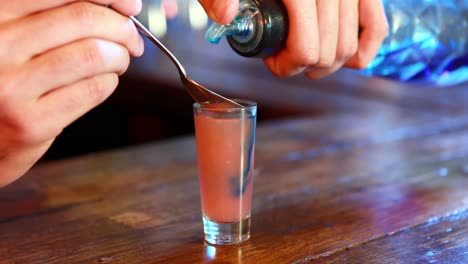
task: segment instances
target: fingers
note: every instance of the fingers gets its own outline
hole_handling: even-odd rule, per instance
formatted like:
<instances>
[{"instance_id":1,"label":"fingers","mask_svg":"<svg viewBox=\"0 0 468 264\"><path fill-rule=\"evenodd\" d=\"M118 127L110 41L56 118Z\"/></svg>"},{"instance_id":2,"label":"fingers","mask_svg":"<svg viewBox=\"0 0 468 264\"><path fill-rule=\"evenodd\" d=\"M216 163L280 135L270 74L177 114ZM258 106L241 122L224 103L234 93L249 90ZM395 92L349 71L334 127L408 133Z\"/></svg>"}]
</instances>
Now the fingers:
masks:
<instances>
[{"instance_id":1,"label":"fingers","mask_svg":"<svg viewBox=\"0 0 468 264\"><path fill-rule=\"evenodd\" d=\"M382 43L388 32L388 24L385 15L384 9L381 0L360 0L359 5L359 22L362 29L359 40L359 47L357 53L345 65L346 67L361 69L366 67L370 63L377 53Z\"/></svg>"},{"instance_id":2,"label":"fingers","mask_svg":"<svg viewBox=\"0 0 468 264\"><path fill-rule=\"evenodd\" d=\"M29 62L21 69L20 74L23 78L17 86L20 87L29 87L24 92L31 98L37 98L53 89L96 75L107 73L113 73L122 74L128 67L130 60L128 52L126 48L115 43L97 39L85 39L45 53Z\"/></svg>"},{"instance_id":3,"label":"fingers","mask_svg":"<svg viewBox=\"0 0 468 264\"><path fill-rule=\"evenodd\" d=\"M7 184L19 177L35 163L49 147L55 138L66 126L103 101L114 91L118 81L118 75L127 69L131 55L137 56L143 53L143 42L137 31L127 16L138 14L141 8L141 0L90 0L86 1L68 0L51 0L45 1L25 0L0 1L0 172L0 186ZM111 5L112 9L104 6Z\"/></svg>"},{"instance_id":4,"label":"fingers","mask_svg":"<svg viewBox=\"0 0 468 264\"><path fill-rule=\"evenodd\" d=\"M43 155L51 145L53 143L53 139L39 144L30 146L20 149L14 149L15 155L8 155L4 157L0 155L0 166L2 174L0 176L0 188L1 188L11 183L17 179L33 166L37 159Z\"/></svg>"},{"instance_id":5,"label":"fingers","mask_svg":"<svg viewBox=\"0 0 468 264\"><path fill-rule=\"evenodd\" d=\"M84 2L80 2L56 8L48 12L39 13L9 24L0 29L0 36L3 36L4 44L9 47L0 52L0 66L6 67L23 63L35 56L49 50L80 39L97 37L118 43L125 47L130 51L131 55L138 56L143 53L143 41L140 36L134 25L129 18L121 15L113 11L108 8ZM56 21L66 21L66 23L60 23ZM32 32L26 35L25 32Z\"/></svg>"},{"instance_id":6,"label":"fingers","mask_svg":"<svg viewBox=\"0 0 468 264\"><path fill-rule=\"evenodd\" d=\"M271 72L280 77L287 77L298 74L302 72L311 65L315 65L320 60L320 48L316 1L314 0L307 1L295 0L284 1L289 17L289 31L285 48L277 54L264 59L265 65L269 68Z\"/></svg>"},{"instance_id":7,"label":"fingers","mask_svg":"<svg viewBox=\"0 0 468 264\"><path fill-rule=\"evenodd\" d=\"M110 96L117 86L118 82L118 75L114 73L107 73L98 75L82 80L70 85L56 89L44 95L37 101L36 114L38 118L42 118L42 126L45 134L38 133L37 137L48 138L55 135L46 134L50 131L61 131L63 127L67 126L81 116L101 103ZM45 120L43 117L47 117Z\"/></svg>"},{"instance_id":8,"label":"fingers","mask_svg":"<svg viewBox=\"0 0 468 264\"><path fill-rule=\"evenodd\" d=\"M306 76L311 79L317 79L330 74L340 69L346 61L356 54L358 45L358 15L359 17L358 8L358 0L340 0L339 5L339 12L338 29L335 60L331 66L327 68L316 68L312 67L306 72ZM324 24L325 28L328 25Z\"/></svg>"},{"instance_id":9,"label":"fingers","mask_svg":"<svg viewBox=\"0 0 468 264\"><path fill-rule=\"evenodd\" d=\"M312 1L286 0L284 1L289 17L289 33L286 43L286 47L277 54L263 60L271 72L281 77L287 77L304 72L307 77L314 79L329 75L342 67L363 68L367 66L377 53L387 33L387 24L381 0L318 0ZM359 37L359 25L363 31Z\"/></svg>"},{"instance_id":10,"label":"fingers","mask_svg":"<svg viewBox=\"0 0 468 264\"><path fill-rule=\"evenodd\" d=\"M211 19L215 22L221 24L226 24L232 21L237 13L239 5L239 0L199 0L199 2L202 6L209 17Z\"/></svg>"},{"instance_id":11,"label":"fingers","mask_svg":"<svg viewBox=\"0 0 468 264\"><path fill-rule=\"evenodd\" d=\"M335 61L338 39L339 23L337 18L340 14L339 6L339 0L317 0L317 13L319 32L319 38L320 52L319 59L315 67L320 68L328 68L332 66Z\"/></svg>"},{"instance_id":12,"label":"fingers","mask_svg":"<svg viewBox=\"0 0 468 264\"><path fill-rule=\"evenodd\" d=\"M29 0L15 0L13 5L8 1L2 1L6 4L0 4L0 22L5 21L12 20L21 17L27 16L35 13L54 8L71 3L76 2L83 2L76 0L49 0L45 1ZM113 9L122 14L128 16L132 16L136 15L141 11L142 7L142 0L89 0L86 2L91 2L100 5L104 6L111 5Z\"/></svg>"},{"instance_id":13,"label":"fingers","mask_svg":"<svg viewBox=\"0 0 468 264\"><path fill-rule=\"evenodd\" d=\"M22 108L11 103L9 107L2 105L2 112L0 126L11 144L25 146L33 146L55 138L68 125L79 117L105 100L114 90L118 82L118 76L114 73L107 73L81 80L73 84L58 88L44 95L35 101L25 102L20 102Z\"/></svg>"}]
</instances>

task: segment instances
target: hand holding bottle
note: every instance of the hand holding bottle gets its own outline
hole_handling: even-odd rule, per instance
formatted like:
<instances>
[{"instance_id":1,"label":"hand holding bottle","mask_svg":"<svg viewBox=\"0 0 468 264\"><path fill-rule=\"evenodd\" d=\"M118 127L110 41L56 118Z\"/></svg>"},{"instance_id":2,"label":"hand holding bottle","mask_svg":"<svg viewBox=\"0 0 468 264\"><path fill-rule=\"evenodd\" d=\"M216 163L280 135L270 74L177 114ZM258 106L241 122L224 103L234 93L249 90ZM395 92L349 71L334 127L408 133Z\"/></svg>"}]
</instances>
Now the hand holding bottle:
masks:
<instances>
[{"instance_id":1,"label":"hand holding bottle","mask_svg":"<svg viewBox=\"0 0 468 264\"><path fill-rule=\"evenodd\" d=\"M342 67L355 68L359 69L364 68L370 63L377 53L383 40L387 33L388 27L383 7L380 0L313 0L309 1L289 0L283 0L289 18L289 32L284 49L277 53L264 59L266 65L276 76L287 77L303 73L308 77L312 79L323 77L334 72ZM200 2L211 19L220 24L228 23L233 20L239 5L239 0L200 0Z\"/></svg>"}]
</instances>

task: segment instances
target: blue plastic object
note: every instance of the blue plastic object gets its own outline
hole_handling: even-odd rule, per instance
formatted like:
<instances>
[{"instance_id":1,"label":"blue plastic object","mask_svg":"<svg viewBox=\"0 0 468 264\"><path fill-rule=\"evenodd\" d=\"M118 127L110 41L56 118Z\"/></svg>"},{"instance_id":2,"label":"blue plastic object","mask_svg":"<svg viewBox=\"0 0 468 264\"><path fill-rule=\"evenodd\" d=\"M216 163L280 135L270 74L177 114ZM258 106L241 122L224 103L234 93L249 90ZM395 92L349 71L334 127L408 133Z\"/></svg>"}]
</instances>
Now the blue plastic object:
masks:
<instances>
[{"instance_id":1,"label":"blue plastic object","mask_svg":"<svg viewBox=\"0 0 468 264\"><path fill-rule=\"evenodd\" d=\"M367 75L385 77L397 80L440 85L449 85L461 83L468 80L468 0L384 0L385 9L389 25L389 32L377 56L367 69L361 72Z\"/></svg>"}]
</instances>

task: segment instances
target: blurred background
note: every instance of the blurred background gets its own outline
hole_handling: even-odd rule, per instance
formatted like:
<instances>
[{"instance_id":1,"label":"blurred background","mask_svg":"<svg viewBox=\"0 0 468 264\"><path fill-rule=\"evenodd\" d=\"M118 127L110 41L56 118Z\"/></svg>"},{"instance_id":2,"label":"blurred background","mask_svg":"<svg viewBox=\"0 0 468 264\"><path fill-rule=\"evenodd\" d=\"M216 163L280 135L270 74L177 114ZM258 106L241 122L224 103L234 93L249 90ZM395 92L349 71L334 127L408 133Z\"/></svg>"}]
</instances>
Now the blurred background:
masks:
<instances>
[{"instance_id":1,"label":"blurred background","mask_svg":"<svg viewBox=\"0 0 468 264\"><path fill-rule=\"evenodd\" d=\"M387 105L398 105L407 110L416 109L424 102L431 100L431 110L435 111L439 108L454 113L463 108L468 97L462 89L466 84L451 87L452 91L449 95L437 87L417 86L364 76L352 70L342 70L324 79L312 81L302 76L285 79L279 79L271 74L260 59L244 58L233 52L225 40L218 45L211 44L203 38L210 22L197 0L147 0L141 13L138 17L174 54L185 67L189 76L201 84L227 97L248 99L257 101L259 106L258 123L287 118L298 118L304 116L319 118L331 112L344 112L351 110L356 114L369 115L368 108L372 106L373 111ZM193 133L192 100L182 86L176 69L170 60L150 42L145 39L146 43L145 53L141 58L133 59L128 72L122 76L118 89L108 100L66 128L41 161L60 159L83 154L168 139Z\"/></svg>"}]
</instances>

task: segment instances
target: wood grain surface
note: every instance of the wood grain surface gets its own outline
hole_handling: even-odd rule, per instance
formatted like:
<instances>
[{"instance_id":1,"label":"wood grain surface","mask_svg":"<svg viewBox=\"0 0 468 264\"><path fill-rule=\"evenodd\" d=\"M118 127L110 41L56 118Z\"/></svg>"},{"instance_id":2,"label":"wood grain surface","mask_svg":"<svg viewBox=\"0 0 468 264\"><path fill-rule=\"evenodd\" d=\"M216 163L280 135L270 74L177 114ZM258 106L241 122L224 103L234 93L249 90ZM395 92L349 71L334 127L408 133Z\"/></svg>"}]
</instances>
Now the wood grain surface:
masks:
<instances>
[{"instance_id":1,"label":"wood grain surface","mask_svg":"<svg viewBox=\"0 0 468 264\"><path fill-rule=\"evenodd\" d=\"M376 112L365 117L346 114L331 115L323 119L301 119L261 124L258 129L254 187L252 238L239 246L211 246L203 243L194 139L190 137L54 162L37 166L18 182L0 190L0 253L3 263L179 263L281 263L322 261L339 262L344 259L366 260L377 263L392 263L400 259L423 261L445 257L463 263L467 255L468 165L468 118L429 118L425 115L411 114L396 108L393 114ZM438 241L412 242L422 240L421 236L437 237ZM386 248L388 254L377 254ZM441 232L450 228L455 232Z\"/></svg>"}]
</instances>

